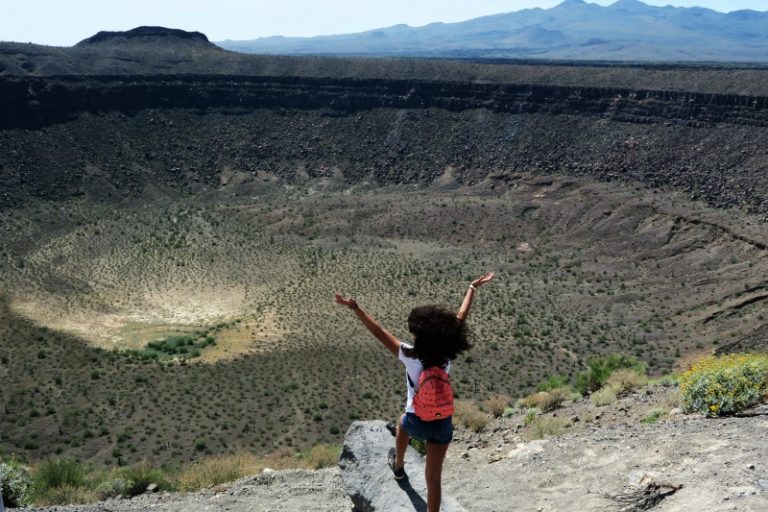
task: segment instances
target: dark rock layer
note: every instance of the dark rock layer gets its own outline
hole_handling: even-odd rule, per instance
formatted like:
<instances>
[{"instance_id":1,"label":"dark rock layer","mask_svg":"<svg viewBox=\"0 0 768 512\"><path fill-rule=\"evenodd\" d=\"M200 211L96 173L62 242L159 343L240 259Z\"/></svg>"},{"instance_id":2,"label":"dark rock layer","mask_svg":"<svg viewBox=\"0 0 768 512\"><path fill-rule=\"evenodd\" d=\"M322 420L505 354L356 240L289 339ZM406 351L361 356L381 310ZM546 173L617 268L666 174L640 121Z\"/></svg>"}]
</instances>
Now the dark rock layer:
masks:
<instances>
[{"instance_id":1,"label":"dark rock layer","mask_svg":"<svg viewBox=\"0 0 768 512\"><path fill-rule=\"evenodd\" d=\"M299 176L320 177L338 169L350 183L372 177L383 183L429 182L450 168L459 181L474 182L490 177L509 181L519 172L572 174L675 187L720 206L736 206L767 212L765 167L768 163L768 97L562 86L402 80L369 80L289 77L196 76L105 77L0 78L0 206L14 205L30 196L53 199L86 194L99 198L143 195L150 184L172 194L216 187L225 168L246 172L267 171L293 181Z\"/></svg>"}]
</instances>

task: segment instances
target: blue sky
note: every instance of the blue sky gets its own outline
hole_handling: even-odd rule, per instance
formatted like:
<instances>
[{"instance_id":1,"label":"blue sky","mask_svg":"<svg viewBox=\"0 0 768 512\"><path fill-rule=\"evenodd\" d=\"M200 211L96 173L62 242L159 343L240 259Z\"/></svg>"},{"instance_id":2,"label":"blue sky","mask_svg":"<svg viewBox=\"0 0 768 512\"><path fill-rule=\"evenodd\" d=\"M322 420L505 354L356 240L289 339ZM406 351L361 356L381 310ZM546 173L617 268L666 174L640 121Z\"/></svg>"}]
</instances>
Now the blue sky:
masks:
<instances>
[{"instance_id":1,"label":"blue sky","mask_svg":"<svg viewBox=\"0 0 768 512\"><path fill-rule=\"evenodd\" d=\"M122 0L0 0L0 41L17 41L62 46L69 46L101 30L125 30L142 25L156 25L205 32L211 40L248 39L272 35L303 36L348 33L389 26L400 23L418 26L437 21L448 22L461 21L479 16L536 7L550 8L562 0L329 0ZM768 0L643 0L650 5L701 6L725 12L742 9L768 10ZM602 5L609 5L616 0L587 0Z\"/></svg>"}]
</instances>

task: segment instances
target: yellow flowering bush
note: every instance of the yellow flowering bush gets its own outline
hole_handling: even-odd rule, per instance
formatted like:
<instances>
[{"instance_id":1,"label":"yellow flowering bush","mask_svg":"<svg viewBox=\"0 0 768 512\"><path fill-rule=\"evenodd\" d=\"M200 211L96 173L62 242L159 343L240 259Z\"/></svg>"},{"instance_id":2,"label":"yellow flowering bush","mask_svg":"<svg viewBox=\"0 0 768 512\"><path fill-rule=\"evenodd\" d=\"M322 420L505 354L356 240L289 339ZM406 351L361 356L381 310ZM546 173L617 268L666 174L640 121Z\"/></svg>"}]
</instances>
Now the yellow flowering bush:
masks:
<instances>
[{"instance_id":1,"label":"yellow flowering bush","mask_svg":"<svg viewBox=\"0 0 768 512\"><path fill-rule=\"evenodd\" d=\"M680 381L683 407L686 412L701 412L713 417L734 414L760 403L768 396L768 354L731 354L718 357L708 356L696 361L688 371L683 374Z\"/></svg>"}]
</instances>

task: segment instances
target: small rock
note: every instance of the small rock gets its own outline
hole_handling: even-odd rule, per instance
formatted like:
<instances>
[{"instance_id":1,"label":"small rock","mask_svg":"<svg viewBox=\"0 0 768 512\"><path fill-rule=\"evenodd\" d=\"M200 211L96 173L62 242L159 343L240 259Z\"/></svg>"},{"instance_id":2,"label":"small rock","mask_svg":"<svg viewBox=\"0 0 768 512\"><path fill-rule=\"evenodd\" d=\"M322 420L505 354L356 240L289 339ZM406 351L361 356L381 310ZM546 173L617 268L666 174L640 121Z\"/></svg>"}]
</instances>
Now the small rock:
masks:
<instances>
[{"instance_id":1,"label":"small rock","mask_svg":"<svg viewBox=\"0 0 768 512\"><path fill-rule=\"evenodd\" d=\"M154 483L151 483L147 486L146 491L152 493L157 492L158 488L158 485Z\"/></svg>"}]
</instances>

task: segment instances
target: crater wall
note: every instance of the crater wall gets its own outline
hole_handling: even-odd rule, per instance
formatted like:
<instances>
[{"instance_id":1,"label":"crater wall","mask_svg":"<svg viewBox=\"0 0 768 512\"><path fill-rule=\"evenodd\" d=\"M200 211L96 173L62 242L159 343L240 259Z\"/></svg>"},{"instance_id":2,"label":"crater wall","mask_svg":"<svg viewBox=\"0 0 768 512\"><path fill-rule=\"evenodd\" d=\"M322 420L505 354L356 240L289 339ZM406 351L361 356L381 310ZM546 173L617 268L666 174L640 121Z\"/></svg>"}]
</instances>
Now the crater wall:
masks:
<instances>
[{"instance_id":1,"label":"crater wall","mask_svg":"<svg viewBox=\"0 0 768 512\"><path fill-rule=\"evenodd\" d=\"M143 195L150 185L171 194L217 187L223 171L268 172L289 180L337 174L352 182L369 179L385 182L431 181L449 169L460 181L475 182L490 176L500 180L514 180L516 172L562 173L680 188L719 206L738 206L765 213L768 118L768 97L588 87L411 80L250 76L164 76L48 77L5 77L0 79L0 206L10 206L31 195L51 199L85 194L100 198Z\"/></svg>"}]
</instances>

